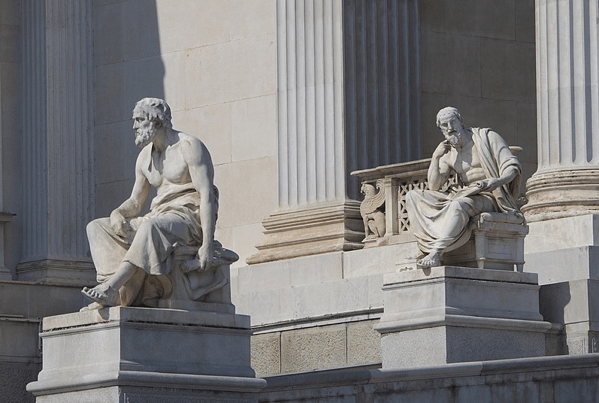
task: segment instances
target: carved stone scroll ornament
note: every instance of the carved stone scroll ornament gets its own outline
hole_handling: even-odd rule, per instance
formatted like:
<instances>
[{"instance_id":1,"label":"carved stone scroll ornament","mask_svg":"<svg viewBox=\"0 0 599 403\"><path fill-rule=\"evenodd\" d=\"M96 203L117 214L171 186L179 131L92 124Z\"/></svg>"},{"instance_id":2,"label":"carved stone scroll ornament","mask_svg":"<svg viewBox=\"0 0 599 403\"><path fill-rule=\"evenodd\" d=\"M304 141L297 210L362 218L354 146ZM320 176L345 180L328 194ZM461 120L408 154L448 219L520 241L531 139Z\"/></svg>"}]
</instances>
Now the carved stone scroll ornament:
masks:
<instances>
[{"instance_id":1,"label":"carved stone scroll ornament","mask_svg":"<svg viewBox=\"0 0 599 403\"><path fill-rule=\"evenodd\" d=\"M376 186L370 183L363 182L361 188L361 193L364 194L364 199L361 203L360 207L360 211L364 224L365 237L363 242L383 237L386 232L385 205L386 195L385 188L382 184L381 180L376 181Z\"/></svg>"}]
</instances>

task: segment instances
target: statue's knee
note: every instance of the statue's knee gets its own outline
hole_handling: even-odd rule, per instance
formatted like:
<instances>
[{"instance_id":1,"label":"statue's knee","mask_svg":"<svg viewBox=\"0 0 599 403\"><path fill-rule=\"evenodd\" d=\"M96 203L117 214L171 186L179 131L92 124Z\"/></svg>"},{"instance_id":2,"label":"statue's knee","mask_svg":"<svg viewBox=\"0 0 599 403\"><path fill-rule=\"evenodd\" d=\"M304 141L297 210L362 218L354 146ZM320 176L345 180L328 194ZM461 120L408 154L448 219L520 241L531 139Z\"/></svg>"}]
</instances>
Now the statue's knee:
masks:
<instances>
[{"instance_id":1,"label":"statue's knee","mask_svg":"<svg viewBox=\"0 0 599 403\"><path fill-rule=\"evenodd\" d=\"M411 190L407 192L405 198L407 204L409 205L413 205L417 204L418 196L420 195L418 195L416 190Z\"/></svg>"},{"instance_id":2,"label":"statue's knee","mask_svg":"<svg viewBox=\"0 0 599 403\"><path fill-rule=\"evenodd\" d=\"M101 230L102 226L101 223L105 220L107 219L103 218L99 218L91 221L87 224L86 228L86 232L89 238L93 237L94 234Z\"/></svg>"},{"instance_id":3,"label":"statue's knee","mask_svg":"<svg viewBox=\"0 0 599 403\"><path fill-rule=\"evenodd\" d=\"M156 225L155 221L153 219L150 219L142 221L138 228L137 232L144 232L151 231Z\"/></svg>"},{"instance_id":4,"label":"statue's knee","mask_svg":"<svg viewBox=\"0 0 599 403\"><path fill-rule=\"evenodd\" d=\"M452 209L459 210L464 210L467 199L463 198L460 197L451 201L450 205Z\"/></svg>"}]
</instances>

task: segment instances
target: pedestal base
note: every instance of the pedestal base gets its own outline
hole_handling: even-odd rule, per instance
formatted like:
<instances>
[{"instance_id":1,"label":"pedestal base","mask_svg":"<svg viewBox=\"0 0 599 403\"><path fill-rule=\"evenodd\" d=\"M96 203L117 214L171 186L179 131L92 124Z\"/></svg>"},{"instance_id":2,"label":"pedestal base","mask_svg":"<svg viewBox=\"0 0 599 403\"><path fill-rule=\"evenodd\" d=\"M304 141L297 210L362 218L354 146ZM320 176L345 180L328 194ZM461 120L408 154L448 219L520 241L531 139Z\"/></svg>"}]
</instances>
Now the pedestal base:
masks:
<instances>
[{"instance_id":1,"label":"pedestal base","mask_svg":"<svg viewBox=\"0 0 599 403\"><path fill-rule=\"evenodd\" d=\"M84 260L70 260L48 259L41 260L22 262L17 265L17 280L41 284L58 285L77 286L81 287L86 286L93 286L97 284L96 277L96 272L93 264L90 259Z\"/></svg>"},{"instance_id":2,"label":"pedestal base","mask_svg":"<svg viewBox=\"0 0 599 403\"><path fill-rule=\"evenodd\" d=\"M275 212L263 222L266 238L264 243L256 246L259 252L246 260L247 264L257 264L331 252L356 250L363 248L362 240L364 236L362 219L360 215L358 202L351 200L347 200L326 205L279 212Z\"/></svg>"},{"instance_id":3,"label":"pedestal base","mask_svg":"<svg viewBox=\"0 0 599 403\"><path fill-rule=\"evenodd\" d=\"M555 170L535 173L526 183L527 190L526 195L528 202L521 208L529 223L539 221L577 216L591 213L595 214L599 213L599 169L573 169Z\"/></svg>"},{"instance_id":4,"label":"pedestal base","mask_svg":"<svg viewBox=\"0 0 599 403\"><path fill-rule=\"evenodd\" d=\"M256 378L250 364L250 328L249 316L209 312L188 312L175 310L115 307L94 311L89 311L45 318L41 335L43 343L43 367L36 382L29 383L26 389L36 395L38 402L180 402L196 399L212 401L255 401L251 395L265 385L265 381Z\"/></svg>"},{"instance_id":5,"label":"pedestal base","mask_svg":"<svg viewBox=\"0 0 599 403\"><path fill-rule=\"evenodd\" d=\"M541 287L540 294L540 309L544 319L563 327L560 337L560 354L582 354L599 352L599 215L595 214L533 222L530 226L530 234L526 239L526 271L537 273Z\"/></svg>"},{"instance_id":6,"label":"pedestal base","mask_svg":"<svg viewBox=\"0 0 599 403\"><path fill-rule=\"evenodd\" d=\"M384 288L385 310L380 323L374 328L382 334L381 344L383 369L473 361L540 356L545 355L545 334L552 324L543 321L539 311L538 287L535 274L446 266L423 270L422 269L385 275Z\"/></svg>"}]
</instances>

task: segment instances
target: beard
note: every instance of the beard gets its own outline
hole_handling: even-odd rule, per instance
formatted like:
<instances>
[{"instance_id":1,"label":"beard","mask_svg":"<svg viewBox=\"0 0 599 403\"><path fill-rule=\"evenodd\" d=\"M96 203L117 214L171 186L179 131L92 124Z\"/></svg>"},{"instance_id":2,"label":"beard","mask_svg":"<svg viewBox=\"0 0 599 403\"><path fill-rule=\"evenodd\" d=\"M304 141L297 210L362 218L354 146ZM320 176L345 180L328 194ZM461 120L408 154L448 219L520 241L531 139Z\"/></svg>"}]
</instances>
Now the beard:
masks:
<instances>
[{"instance_id":1,"label":"beard","mask_svg":"<svg viewBox=\"0 0 599 403\"><path fill-rule=\"evenodd\" d=\"M150 128L145 130L139 129L136 130L135 139L135 143L138 147L143 148L149 144L152 140L156 133L156 131L154 128Z\"/></svg>"},{"instance_id":2,"label":"beard","mask_svg":"<svg viewBox=\"0 0 599 403\"><path fill-rule=\"evenodd\" d=\"M455 131L451 132L451 137L447 139L448 143L453 147L454 147L459 144L462 134L458 131Z\"/></svg>"}]
</instances>

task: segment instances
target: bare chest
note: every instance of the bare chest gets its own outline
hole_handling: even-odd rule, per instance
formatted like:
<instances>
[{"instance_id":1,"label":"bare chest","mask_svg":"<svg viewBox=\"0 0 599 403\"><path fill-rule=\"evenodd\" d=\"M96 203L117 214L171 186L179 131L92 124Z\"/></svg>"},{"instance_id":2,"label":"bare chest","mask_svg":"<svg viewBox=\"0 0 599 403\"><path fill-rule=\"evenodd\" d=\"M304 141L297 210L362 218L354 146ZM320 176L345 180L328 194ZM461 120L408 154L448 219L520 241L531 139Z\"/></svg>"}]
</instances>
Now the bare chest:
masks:
<instances>
[{"instance_id":1,"label":"bare chest","mask_svg":"<svg viewBox=\"0 0 599 403\"><path fill-rule=\"evenodd\" d=\"M482 168L478 154L475 148L471 142L469 145L460 149L452 149L449 156L448 163L453 170L459 174L464 174L473 169Z\"/></svg>"},{"instance_id":2,"label":"bare chest","mask_svg":"<svg viewBox=\"0 0 599 403\"><path fill-rule=\"evenodd\" d=\"M471 142L468 147L465 147L459 150L452 149L449 161L451 168L457 173L458 173L463 183L468 184L474 181L485 179L485 175L480 160L478 153Z\"/></svg>"},{"instance_id":3,"label":"bare chest","mask_svg":"<svg viewBox=\"0 0 599 403\"><path fill-rule=\"evenodd\" d=\"M181 154L178 146L170 146L162 153L155 151L151 152L150 160L145 174L152 186L159 187L166 181L175 184L183 184L191 181L187 164Z\"/></svg>"}]
</instances>

